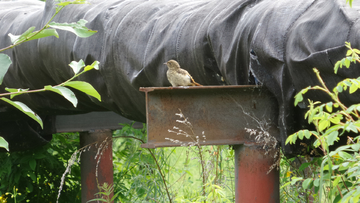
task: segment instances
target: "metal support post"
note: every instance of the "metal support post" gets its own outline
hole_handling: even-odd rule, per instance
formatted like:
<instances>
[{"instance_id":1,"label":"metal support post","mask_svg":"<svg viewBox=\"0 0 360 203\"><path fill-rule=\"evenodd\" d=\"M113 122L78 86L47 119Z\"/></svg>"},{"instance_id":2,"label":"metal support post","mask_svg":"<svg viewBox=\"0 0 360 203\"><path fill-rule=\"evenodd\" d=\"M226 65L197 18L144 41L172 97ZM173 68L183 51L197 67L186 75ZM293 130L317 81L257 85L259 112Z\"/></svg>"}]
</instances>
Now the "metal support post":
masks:
<instances>
[{"instance_id":1,"label":"metal support post","mask_svg":"<svg viewBox=\"0 0 360 203\"><path fill-rule=\"evenodd\" d=\"M235 190L235 203L280 203L279 194L279 172L276 168L272 170L269 174L267 174L274 162L275 162L274 157L275 152L265 155L265 151L262 146L256 145L235 145L235 179L236 183Z\"/></svg>"},{"instance_id":2,"label":"metal support post","mask_svg":"<svg viewBox=\"0 0 360 203\"><path fill-rule=\"evenodd\" d=\"M96 131L84 132L80 132L80 145L83 147L88 145L91 146L89 151L87 146L86 151L82 152L81 157L81 179L82 189L81 193L82 201L84 203L92 199L99 198L94 195L99 192L99 186L102 186L105 182L112 185L113 183L112 141L112 130L94 130ZM114 195L112 194L110 198Z\"/></svg>"}]
</instances>

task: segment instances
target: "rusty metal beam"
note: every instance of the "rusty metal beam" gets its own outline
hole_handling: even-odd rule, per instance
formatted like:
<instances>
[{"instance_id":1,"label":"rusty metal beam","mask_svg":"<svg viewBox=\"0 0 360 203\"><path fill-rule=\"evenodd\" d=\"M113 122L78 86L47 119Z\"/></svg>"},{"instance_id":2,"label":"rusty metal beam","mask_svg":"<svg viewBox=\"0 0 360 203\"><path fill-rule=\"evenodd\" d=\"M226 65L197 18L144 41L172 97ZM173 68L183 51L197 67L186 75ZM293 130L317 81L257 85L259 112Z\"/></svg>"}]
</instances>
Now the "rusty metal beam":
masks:
<instances>
[{"instance_id":1,"label":"rusty metal beam","mask_svg":"<svg viewBox=\"0 0 360 203\"><path fill-rule=\"evenodd\" d=\"M55 126L57 133L64 132L84 132L96 129L109 129L113 130L120 129L123 127L119 123L126 123L131 124L133 121L125 118L120 115L110 111L106 111L104 112L92 112L84 114L68 115L60 115L56 116ZM135 128L141 128L143 127L142 123L137 122L132 126Z\"/></svg>"},{"instance_id":2,"label":"rusty metal beam","mask_svg":"<svg viewBox=\"0 0 360 203\"><path fill-rule=\"evenodd\" d=\"M274 162L273 154L265 155L265 151L255 141L255 137L246 132L246 128L259 130L263 132L266 131L279 140L279 131L277 127L278 109L278 105L276 99L267 90L257 86L204 86L200 87L163 87L139 88L146 93L146 109L148 141L141 147L150 148L176 146L181 146L181 143L174 143L164 138L169 138L187 143L193 141L181 134L170 133L167 131L175 126L189 133L193 130L195 135L201 137L204 130L206 137L206 142L199 142L203 145L235 145L236 177L236 203L279 203L279 171L274 170L268 174L267 173ZM192 124L192 129L187 129L187 127L175 121L179 119L175 114L179 112L179 108Z\"/></svg>"},{"instance_id":3,"label":"rusty metal beam","mask_svg":"<svg viewBox=\"0 0 360 203\"><path fill-rule=\"evenodd\" d=\"M278 108L277 102L270 92L265 89L258 86L203 86L199 87L161 87L139 88L146 93L146 107L148 142L141 147L149 148L179 146L179 144L167 140L164 138L170 138L190 143L191 139L184 136L168 132L168 129L172 129L176 126L185 131L190 131L183 125L175 121L180 118L175 115L180 109L192 124L196 135L201 136L203 130L206 136L206 142L200 142L204 145L234 145L254 142L254 137L250 137L244 128L257 129L261 126L265 127L270 134L276 137L279 135L277 126Z\"/></svg>"},{"instance_id":4,"label":"rusty metal beam","mask_svg":"<svg viewBox=\"0 0 360 203\"><path fill-rule=\"evenodd\" d=\"M86 147L87 151L82 152L81 157L81 179L82 189L81 193L82 201L84 203L92 199L99 198L94 195L99 192L100 192L98 187L106 183L113 185L113 179L112 144L112 130L94 130L96 131L84 132L80 132L80 144L82 147L91 145L90 150ZM112 193L110 199L113 195Z\"/></svg>"}]
</instances>

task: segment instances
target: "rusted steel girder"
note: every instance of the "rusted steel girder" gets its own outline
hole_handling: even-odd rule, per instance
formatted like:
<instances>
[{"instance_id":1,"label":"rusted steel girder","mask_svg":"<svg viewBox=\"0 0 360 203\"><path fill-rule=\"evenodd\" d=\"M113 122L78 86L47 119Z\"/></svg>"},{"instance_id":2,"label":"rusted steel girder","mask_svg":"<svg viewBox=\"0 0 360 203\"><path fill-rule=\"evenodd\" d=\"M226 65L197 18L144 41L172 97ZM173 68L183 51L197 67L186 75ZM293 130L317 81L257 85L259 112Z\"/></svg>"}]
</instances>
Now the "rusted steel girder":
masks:
<instances>
[{"instance_id":1,"label":"rusted steel girder","mask_svg":"<svg viewBox=\"0 0 360 203\"><path fill-rule=\"evenodd\" d=\"M175 143L165 138L182 141L182 143L191 142L190 138L183 135L169 132L175 126L191 134L194 130L194 136L202 137L203 130L206 137L206 142L199 141L200 145L235 145L235 149L236 169L235 173L236 179L236 203L275 203L279 202L279 172L275 168L269 175L267 173L274 162L274 157L272 153L265 155L265 152L260 145L255 142L255 135L251 136L245 129L254 129L262 132L266 131L272 136L279 140L279 131L277 127L278 109L278 105L276 100L267 90L257 86L203 86L199 87L159 87L139 88L146 93L146 109L148 141L141 147L150 148L176 146L181 146L181 143ZM179 108L191 123L193 127L190 129L180 123L175 120L183 120L174 114L179 113Z\"/></svg>"},{"instance_id":2,"label":"rusted steel girder","mask_svg":"<svg viewBox=\"0 0 360 203\"><path fill-rule=\"evenodd\" d=\"M175 121L179 119L176 115L180 109L193 125L195 134L201 137L203 130L206 137L206 142L201 142L202 145L234 145L254 142L254 137L250 137L250 134L246 132L245 128L261 130L260 128L266 129L269 133L277 138L279 134L277 126L278 108L276 99L265 89L258 86L202 86L198 87L161 87L139 88L146 93L146 104L147 126L148 139L147 144L141 145L146 148L180 146L164 138L170 138L190 143L191 139L184 136L167 132L175 126L185 131L190 130Z\"/></svg>"},{"instance_id":3,"label":"rusted steel girder","mask_svg":"<svg viewBox=\"0 0 360 203\"><path fill-rule=\"evenodd\" d=\"M99 186L102 186L105 182L110 185L113 185L113 175L112 142L112 130L96 130L88 132L80 132L80 143L81 147L84 147L85 151L81 153L81 179L82 189L81 194L82 202L85 203L91 199L100 198L94 195L99 192ZM112 199L113 192L110 196Z\"/></svg>"}]
</instances>

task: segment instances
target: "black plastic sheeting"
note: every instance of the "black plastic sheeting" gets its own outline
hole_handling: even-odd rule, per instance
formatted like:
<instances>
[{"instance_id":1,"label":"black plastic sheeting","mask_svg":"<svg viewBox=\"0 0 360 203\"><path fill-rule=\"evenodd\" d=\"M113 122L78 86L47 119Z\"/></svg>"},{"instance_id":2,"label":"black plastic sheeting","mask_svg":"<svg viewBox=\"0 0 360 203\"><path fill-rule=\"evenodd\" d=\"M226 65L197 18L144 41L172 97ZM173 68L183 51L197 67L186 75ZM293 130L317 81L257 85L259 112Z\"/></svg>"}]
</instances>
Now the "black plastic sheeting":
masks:
<instances>
[{"instance_id":1,"label":"black plastic sheeting","mask_svg":"<svg viewBox=\"0 0 360 203\"><path fill-rule=\"evenodd\" d=\"M340 70L338 75L333 75L333 67L336 61L344 57L346 52L344 41L350 41L354 47L359 47L359 11L346 5L344 0L305 0L299 1L277 0L160 0L130 0L107 1L99 0L83 5L71 5L62 10L55 18L54 22L75 22L82 18L88 21L87 27L99 32L86 39L76 37L73 33L60 31L60 40L53 37L31 41L5 52L11 56L13 63L1 87L29 88L33 89L61 83L74 75L68 65L71 61L83 59L88 65L96 60L100 61L100 70L89 72L80 76L79 80L90 82L102 95L102 104L83 94L77 94L80 100L78 108L74 108L70 103L54 93L30 94L17 97L43 117L48 115L46 128L43 132L34 122L27 120L13 109L2 103L0 107L1 123L0 135L10 141L10 150L24 149L37 146L46 142L47 136L53 132L53 115L83 113L91 111L109 110L138 121L145 122L145 104L144 93L138 91L139 87L160 86L171 86L166 77L167 68L163 63L171 59L177 60L183 68L187 69L196 81L204 85L244 85L253 83L252 75L256 77L256 81L269 89L277 98L279 105L279 126L283 145L287 136L301 125L295 121L303 116L296 113L293 103L293 95L306 86L318 84L312 68L317 66L329 87L333 86L344 77L356 77L360 75L358 69ZM0 48L11 44L8 33L21 34L32 25L38 29L48 21L54 12L54 2L48 0L44 10L44 3L34 1L0 2ZM314 99L323 99L324 95L309 92L308 96ZM348 102L360 101L360 97L352 98L345 96ZM294 149L286 147L286 154L294 153ZM18 130L25 125L33 130ZM23 141L24 134L32 139Z\"/></svg>"}]
</instances>

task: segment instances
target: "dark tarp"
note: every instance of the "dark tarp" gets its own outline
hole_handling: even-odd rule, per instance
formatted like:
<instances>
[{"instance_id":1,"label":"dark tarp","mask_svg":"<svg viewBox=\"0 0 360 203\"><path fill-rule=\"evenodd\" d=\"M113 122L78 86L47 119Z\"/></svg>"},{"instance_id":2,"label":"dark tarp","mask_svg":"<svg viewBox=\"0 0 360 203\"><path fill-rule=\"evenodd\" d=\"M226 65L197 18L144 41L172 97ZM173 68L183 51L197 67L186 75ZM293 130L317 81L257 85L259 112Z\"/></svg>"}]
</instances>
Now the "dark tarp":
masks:
<instances>
[{"instance_id":1,"label":"dark tarp","mask_svg":"<svg viewBox=\"0 0 360 203\"><path fill-rule=\"evenodd\" d=\"M181 66L189 71L196 81L204 85L222 85L222 76L226 84L241 85L252 83L250 75L254 75L259 83L267 87L277 98L279 105L279 124L283 145L287 135L295 130L296 126L293 122L301 116L294 113L293 100L294 93L307 86L317 84L312 68L318 68L328 85L333 86L344 77L356 77L360 75L356 69L340 70L338 75L333 74L333 64L347 53L343 42L350 41L354 47L360 44L358 34L359 26L358 19L360 15L356 9L351 9L345 5L345 0L305 0L299 1L277 0L162 0L105 1L99 0L83 5L70 5L61 11L54 21L59 22L74 22L83 18L88 21L87 27L99 32L86 39L79 38L69 32L60 31L60 40L53 37L31 41L5 52L10 55L14 63L7 74L2 87L41 88L45 85L61 83L73 75L72 71L68 65L71 61L83 59L88 65L96 60L100 61L100 71L92 71L80 76L79 80L89 81L101 94L103 102L99 103L94 99L82 94L78 94L80 102L78 108L73 108L70 103L53 93L33 94L18 97L41 115L51 115L82 113L107 109L118 113L128 118L145 122L145 113L144 94L138 91L139 87L156 86L170 86L165 75L167 68L162 64L171 58L180 62ZM48 21L54 12L54 2L48 0L44 10L44 3L34 1L22 2L0 2L0 48L11 44L7 33L20 34L33 25L38 29ZM37 125L14 116L14 110L2 104L0 110L2 122L7 121L6 127L11 129L11 123L18 126L27 123L33 128ZM33 137L30 146L40 145L44 136L52 130L50 123L45 133L40 130L27 131ZM19 133L1 128L0 133L6 139ZM22 145L11 142L11 149L15 149ZM316 93L310 94L315 99L324 97ZM358 98L347 98L347 101L360 101ZM288 154L293 153L292 149L286 148Z\"/></svg>"}]
</instances>

